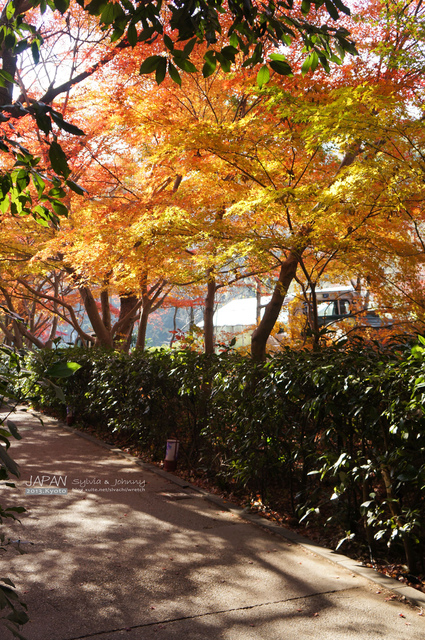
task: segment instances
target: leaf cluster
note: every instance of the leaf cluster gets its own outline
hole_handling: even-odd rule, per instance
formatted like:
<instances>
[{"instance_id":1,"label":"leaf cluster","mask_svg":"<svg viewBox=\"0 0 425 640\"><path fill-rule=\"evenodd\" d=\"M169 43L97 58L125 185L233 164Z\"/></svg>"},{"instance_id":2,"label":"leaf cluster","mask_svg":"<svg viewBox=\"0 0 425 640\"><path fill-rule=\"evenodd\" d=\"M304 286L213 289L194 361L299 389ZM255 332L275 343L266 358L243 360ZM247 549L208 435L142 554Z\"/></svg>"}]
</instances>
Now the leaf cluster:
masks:
<instances>
[{"instance_id":1,"label":"leaf cluster","mask_svg":"<svg viewBox=\"0 0 425 640\"><path fill-rule=\"evenodd\" d=\"M162 36L169 55L149 56L141 66L140 72L148 74L154 72L158 84L164 80L167 72L176 83L182 83L178 68L190 74L198 70L191 60L191 54L195 45L205 43L208 49L204 56L202 71L204 77L209 77L219 64L227 73L239 52L243 54L245 67L255 66L266 60L270 43L276 48L289 45L294 38L301 37L308 55L303 66L303 72L316 68L319 63L329 70L329 61L340 62L346 52L355 54L356 50L347 30L326 24L318 25L306 20L312 8L319 10L324 7L325 12L336 22L342 14L350 14L350 10L339 0L316 0L303 2L301 15L296 11L292 1L268 2L260 6L243 0L233 0L225 7L223 2L214 0L167 2L162 1L134 5L126 1L115 3L104 0L92 0L87 6L80 0L80 4L92 15L98 16L105 28L113 27L112 41L117 40L125 35L132 47L142 42L152 44ZM279 74L286 75L292 71L283 54L276 54L269 59L270 67ZM226 44L217 47L223 36L223 21L226 26ZM184 42L184 48L177 48L176 43ZM172 41L168 29L175 35ZM338 55L332 51L333 44ZM266 78L263 71L262 81Z\"/></svg>"}]
</instances>

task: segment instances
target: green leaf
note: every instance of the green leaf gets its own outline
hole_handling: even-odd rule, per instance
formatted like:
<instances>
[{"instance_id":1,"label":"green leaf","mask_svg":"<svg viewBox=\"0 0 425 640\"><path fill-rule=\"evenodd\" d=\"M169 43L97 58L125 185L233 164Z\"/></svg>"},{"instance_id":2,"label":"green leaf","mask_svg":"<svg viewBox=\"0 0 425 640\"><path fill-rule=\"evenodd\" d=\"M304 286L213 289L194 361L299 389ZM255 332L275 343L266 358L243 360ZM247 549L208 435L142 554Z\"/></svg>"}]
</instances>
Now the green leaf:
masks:
<instances>
[{"instance_id":1,"label":"green leaf","mask_svg":"<svg viewBox=\"0 0 425 640\"><path fill-rule=\"evenodd\" d=\"M15 439L20 440L22 437L19 433L17 426L13 421L9 420L7 420L6 425L10 432L13 436Z\"/></svg>"},{"instance_id":2,"label":"green leaf","mask_svg":"<svg viewBox=\"0 0 425 640\"><path fill-rule=\"evenodd\" d=\"M16 36L13 32L11 33L9 32L6 36L4 42L4 44L5 48L13 50L16 44L17 40Z\"/></svg>"},{"instance_id":3,"label":"green leaf","mask_svg":"<svg viewBox=\"0 0 425 640\"><path fill-rule=\"evenodd\" d=\"M153 55L155 56L151 56L144 61L141 66L139 72L141 74L149 74L156 70L156 69L163 57L158 55Z\"/></svg>"},{"instance_id":4,"label":"green leaf","mask_svg":"<svg viewBox=\"0 0 425 640\"><path fill-rule=\"evenodd\" d=\"M204 55L204 60L207 61L205 62L216 63L216 55L215 51L211 50L208 50Z\"/></svg>"},{"instance_id":5,"label":"green leaf","mask_svg":"<svg viewBox=\"0 0 425 640\"><path fill-rule=\"evenodd\" d=\"M53 209L56 214L66 217L68 216L68 208L61 202L56 200L52 200L51 202L52 206Z\"/></svg>"},{"instance_id":6,"label":"green leaf","mask_svg":"<svg viewBox=\"0 0 425 640\"><path fill-rule=\"evenodd\" d=\"M48 196L53 198L60 199L65 198L66 194L65 190L63 189L61 185L53 185L55 186L51 188L48 193Z\"/></svg>"},{"instance_id":7,"label":"green leaf","mask_svg":"<svg viewBox=\"0 0 425 640\"><path fill-rule=\"evenodd\" d=\"M66 156L60 145L59 145L56 140L51 143L49 151L49 157L53 170L58 174L64 176L65 180L69 176L71 172L68 165Z\"/></svg>"},{"instance_id":8,"label":"green leaf","mask_svg":"<svg viewBox=\"0 0 425 640\"><path fill-rule=\"evenodd\" d=\"M171 78L174 82L180 86L181 86L182 81L180 75L177 70L171 62L169 62L168 65L168 71Z\"/></svg>"},{"instance_id":9,"label":"green leaf","mask_svg":"<svg viewBox=\"0 0 425 640\"><path fill-rule=\"evenodd\" d=\"M303 15L307 15L310 11L311 7L311 3L310 0L302 0L301 10L303 14Z\"/></svg>"},{"instance_id":10,"label":"green leaf","mask_svg":"<svg viewBox=\"0 0 425 640\"><path fill-rule=\"evenodd\" d=\"M14 588L16 588L15 585L10 578L6 577L7 578L0 578L0 581Z\"/></svg>"},{"instance_id":11,"label":"green leaf","mask_svg":"<svg viewBox=\"0 0 425 640\"><path fill-rule=\"evenodd\" d=\"M79 195L84 195L88 193L87 190L82 187L73 181L68 179L66 182L67 186L73 191Z\"/></svg>"},{"instance_id":12,"label":"green leaf","mask_svg":"<svg viewBox=\"0 0 425 640\"><path fill-rule=\"evenodd\" d=\"M28 185L30 181L30 178L27 170L25 169L21 169L18 174L16 178L16 183L17 187L20 192L24 191Z\"/></svg>"},{"instance_id":13,"label":"green leaf","mask_svg":"<svg viewBox=\"0 0 425 640\"><path fill-rule=\"evenodd\" d=\"M32 173L32 180L35 188L36 188L39 198L43 194L45 187L46 189L46 184L43 179L40 175L39 173Z\"/></svg>"},{"instance_id":14,"label":"green leaf","mask_svg":"<svg viewBox=\"0 0 425 640\"><path fill-rule=\"evenodd\" d=\"M166 58L161 58L161 59L156 69L155 76L156 81L158 85L160 85L164 79L166 74L167 65L167 61Z\"/></svg>"},{"instance_id":15,"label":"green leaf","mask_svg":"<svg viewBox=\"0 0 425 640\"><path fill-rule=\"evenodd\" d=\"M0 444L0 463L11 473L17 477L19 477L20 473L19 471L19 467L15 461L9 456L4 447Z\"/></svg>"},{"instance_id":16,"label":"green leaf","mask_svg":"<svg viewBox=\"0 0 425 640\"><path fill-rule=\"evenodd\" d=\"M43 226L48 226L48 222L51 220L52 216L51 212L45 207L41 205L36 205L33 209L33 216L36 221Z\"/></svg>"},{"instance_id":17,"label":"green leaf","mask_svg":"<svg viewBox=\"0 0 425 640\"><path fill-rule=\"evenodd\" d=\"M286 61L286 57L283 54L273 53L268 57L272 60L279 61Z\"/></svg>"},{"instance_id":18,"label":"green leaf","mask_svg":"<svg viewBox=\"0 0 425 640\"><path fill-rule=\"evenodd\" d=\"M328 12L331 17L336 21L339 19L339 15L338 11L332 1L333 0L325 0L325 5Z\"/></svg>"},{"instance_id":19,"label":"green leaf","mask_svg":"<svg viewBox=\"0 0 425 640\"><path fill-rule=\"evenodd\" d=\"M4 626L8 628L8 629L12 634L15 638L18 638L18 640L27 640L29 639L25 636L24 636L18 631L13 623L10 624L6 622Z\"/></svg>"},{"instance_id":20,"label":"green leaf","mask_svg":"<svg viewBox=\"0 0 425 640\"><path fill-rule=\"evenodd\" d=\"M10 204L8 197L6 197L1 200L0 201L0 210L2 213L6 213L9 208L9 204Z\"/></svg>"},{"instance_id":21,"label":"green leaf","mask_svg":"<svg viewBox=\"0 0 425 640\"><path fill-rule=\"evenodd\" d=\"M39 45L38 41L34 40L31 44L31 51L33 59L35 64L38 64L39 62Z\"/></svg>"},{"instance_id":22,"label":"green leaf","mask_svg":"<svg viewBox=\"0 0 425 640\"><path fill-rule=\"evenodd\" d=\"M231 68L231 60L228 59L221 54L222 53L217 52L216 57L219 62L221 66L221 67L225 73L229 73Z\"/></svg>"},{"instance_id":23,"label":"green leaf","mask_svg":"<svg viewBox=\"0 0 425 640\"><path fill-rule=\"evenodd\" d=\"M132 47L136 46L138 38L137 30L134 24L130 23L127 30L127 38L129 42Z\"/></svg>"},{"instance_id":24,"label":"green leaf","mask_svg":"<svg viewBox=\"0 0 425 640\"><path fill-rule=\"evenodd\" d=\"M108 1L101 14L100 19L105 25L109 25L113 24L116 20L125 15L119 3Z\"/></svg>"},{"instance_id":25,"label":"green leaf","mask_svg":"<svg viewBox=\"0 0 425 640\"><path fill-rule=\"evenodd\" d=\"M7 20L11 20L15 13L15 7L13 3L14 2L9 1L6 8L6 16Z\"/></svg>"},{"instance_id":26,"label":"green leaf","mask_svg":"<svg viewBox=\"0 0 425 640\"><path fill-rule=\"evenodd\" d=\"M202 68L202 74L204 78L207 78L213 74L215 70L215 67L207 63L205 63Z\"/></svg>"},{"instance_id":27,"label":"green leaf","mask_svg":"<svg viewBox=\"0 0 425 640\"><path fill-rule=\"evenodd\" d=\"M53 0L55 8L63 15L68 9L69 7L69 0Z\"/></svg>"},{"instance_id":28,"label":"green leaf","mask_svg":"<svg viewBox=\"0 0 425 640\"><path fill-rule=\"evenodd\" d=\"M19 625L23 625L27 623L29 621L29 617L25 611L19 611L15 609L13 612L6 616L6 619Z\"/></svg>"},{"instance_id":29,"label":"green leaf","mask_svg":"<svg viewBox=\"0 0 425 640\"><path fill-rule=\"evenodd\" d=\"M141 32L138 37L138 41L141 42L145 41L152 37L155 33L155 31L156 31L154 27L148 27Z\"/></svg>"},{"instance_id":30,"label":"green leaf","mask_svg":"<svg viewBox=\"0 0 425 640\"><path fill-rule=\"evenodd\" d=\"M351 15L351 12L349 7L345 6L341 0L333 0L333 2L338 9L347 15Z\"/></svg>"},{"instance_id":31,"label":"green leaf","mask_svg":"<svg viewBox=\"0 0 425 640\"><path fill-rule=\"evenodd\" d=\"M35 115L37 126L46 134L50 133L52 129L51 125L51 121L47 114L43 112L39 111L41 112L36 113L36 117Z\"/></svg>"},{"instance_id":32,"label":"green leaf","mask_svg":"<svg viewBox=\"0 0 425 640\"><path fill-rule=\"evenodd\" d=\"M265 84L267 84L270 78L270 73L268 68L267 65L263 65L265 66L262 66L257 75L257 84L260 88Z\"/></svg>"},{"instance_id":33,"label":"green leaf","mask_svg":"<svg viewBox=\"0 0 425 640\"><path fill-rule=\"evenodd\" d=\"M279 74L282 75L286 75L291 76L293 75L292 70L289 64L285 61L275 60L271 60L269 64L271 68Z\"/></svg>"},{"instance_id":34,"label":"green leaf","mask_svg":"<svg viewBox=\"0 0 425 640\"><path fill-rule=\"evenodd\" d=\"M16 84L11 74L6 71L2 69L0 71L0 86L4 87L7 83L11 83Z\"/></svg>"},{"instance_id":35,"label":"green leaf","mask_svg":"<svg viewBox=\"0 0 425 640\"><path fill-rule=\"evenodd\" d=\"M168 50L172 52L174 49L174 44L171 38L166 34L164 34L163 39L164 39L164 43Z\"/></svg>"},{"instance_id":36,"label":"green leaf","mask_svg":"<svg viewBox=\"0 0 425 640\"><path fill-rule=\"evenodd\" d=\"M30 46L28 39L24 39L17 43L14 49L14 54L17 55L21 54L24 51Z\"/></svg>"},{"instance_id":37,"label":"green leaf","mask_svg":"<svg viewBox=\"0 0 425 640\"><path fill-rule=\"evenodd\" d=\"M183 52L184 57L188 58L192 52L195 45L197 41L197 37L193 37L184 47Z\"/></svg>"},{"instance_id":38,"label":"green leaf","mask_svg":"<svg viewBox=\"0 0 425 640\"><path fill-rule=\"evenodd\" d=\"M301 70L303 77L307 74L310 69L314 72L318 65L319 60L319 56L315 50L312 50L302 64Z\"/></svg>"},{"instance_id":39,"label":"green leaf","mask_svg":"<svg viewBox=\"0 0 425 640\"><path fill-rule=\"evenodd\" d=\"M60 113L56 112L52 110L51 112L51 116L53 120L57 126L65 131L74 135L85 135L83 131L75 125L65 121Z\"/></svg>"},{"instance_id":40,"label":"green leaf","mask_svg":"<svg viewBox=\"0 0 425 640\"><path fill-rule=\"evenodd\" d=\"M50 226L48 220L44 218L37 216L36 217L33 213L33 217L40 226L46 227L46 228Z\"/></svg>"},{"instance_id":41,"label":"green leaf","mask_svg":"<svg viewBox=\"0 0 425 640\"><path fill-rule=\"evenodd\" d=\"M231 61L234 62L236 54L238 53L238 49L232 46L225 46L225 47L221 49L220 53L226 58Z\"/></svg>"},{"instance_id":42,"label":"green leaf","mask_svg":"<svg viewBox=\"0 0 425 640\"><path fill-rule=\"evenodd\" d=\"M191 73L197 72L197 70L194 64L188 60L180 57L174 56L173 58L173 62L180 68L184 71Z\"/></svg>"},{"instance_id":43,"label":"green leaf","mask_svg":"<svg viewBox=\"0 0 425 640\"><path fill-rule=\"evenodd\" d=\"M121 27L115 27L112 34L111 33L110 39L112 43L116 42L123 36L125 29Z\"/></svg>"},{"instance_id":44,"label":"green leaf","mask_svg":"<svg viewBox=\"0 0 425 640\"><path fill-rule=\"evenodd\" d=\"M57 362L48 369L46 373L47 377L62 378L66 378L72 375L82 367L77 362Z\"/></svg>"},{"instance_id":45,"label":"green leaf","mask_svg":"<svg viewBox=\"0 0 425 640\"><path fill-rule=\"evenodd\" d=\"M217 64L216 56L214 51L211 50L206 52L204 56L205 63L202 69L202 75L206 78L210 76L215 72Z\"/></svg>"}]
</instances>

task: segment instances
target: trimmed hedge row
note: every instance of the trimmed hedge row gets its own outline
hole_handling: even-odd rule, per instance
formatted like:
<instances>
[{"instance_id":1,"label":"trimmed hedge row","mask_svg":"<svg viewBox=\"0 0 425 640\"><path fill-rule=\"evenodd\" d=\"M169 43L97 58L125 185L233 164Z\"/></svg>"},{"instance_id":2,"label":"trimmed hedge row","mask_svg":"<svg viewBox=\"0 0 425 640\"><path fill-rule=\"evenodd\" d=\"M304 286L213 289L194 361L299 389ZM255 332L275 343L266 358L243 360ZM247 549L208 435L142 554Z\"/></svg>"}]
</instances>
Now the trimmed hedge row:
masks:
<instances>
[{"instance_id":1,"label":"trimmed hedge row","mask_svg":"<svg viewBox=\"0 0 425 640\"><path fill-rule=\"evenodd\" d=\"M23 388L36 388L35 400L40 405L63 410L65 404L55 396L54 387L36 382L52 364L68 359L82 364L81 369L63 382L66 402L76 408L77 420L101 427L105 433L120 432L139 445L153 461L162 459L167 437L174 436L181 440L180 464L209 476L220 486L229 490L243 490L273 508L283 508L301 521L318 518L336 526L346 540L357 540L367 547L372 558L388 546L403 552L410 571L421 571L425 548L425 428L424 413L425 373L425 339L413 347L405 340L384 347L376 342L327 347L316 352L287 350L262 364L254 364L250 359L231 352L222 355L206 356L189 351L163 350L129 355L95 350L60 350L30 354L27 363L29 373L23 382Z\"/></svg>"}]
</instances>

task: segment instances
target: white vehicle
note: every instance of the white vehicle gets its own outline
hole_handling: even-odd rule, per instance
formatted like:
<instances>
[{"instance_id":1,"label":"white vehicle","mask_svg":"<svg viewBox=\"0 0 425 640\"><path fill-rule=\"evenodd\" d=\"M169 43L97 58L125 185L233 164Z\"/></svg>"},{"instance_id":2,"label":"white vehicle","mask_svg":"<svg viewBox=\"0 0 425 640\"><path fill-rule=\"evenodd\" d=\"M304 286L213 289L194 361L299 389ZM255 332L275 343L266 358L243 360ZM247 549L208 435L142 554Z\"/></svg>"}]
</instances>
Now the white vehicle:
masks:
<instances>
[{"instance_id":1,"label":"white vehicle","mask_svg":"<svg viewBox=\"0 0 425 640\"><path fill-rule=\"evenodd\" d=\"M369 309L365 298L351 286L344 287L340 286L335 286L316 290L317 315L319 327L351 318L356 324L368 326L374 328L388 327L393 324L392 320L380 317L373 309ZM305 308L308 308L307 303L304 303ZM309 304L312 305L310 293L310 299Z\"/></svg>"},{"instance_id":2,"label":"white vehicle","mask_svg":"<svg viewBox=\"0 0 425 640\"><path fill-rule=\"evenodd\" d=\"M337 285L316 290L316 296L318 323L319 328L346 320L351 321L352 326L378 328L390 327L393 323L392 319L381 317L372 309L367 309L367 299L351 286ZM252 333L256 325L257 314L263 315L265 307L272 297L265 296L261 298L261 306L258 310L258 301L255 297L232 300L216 310L213 318L216 342L227 342L232 337L236 338L236 347L249 347ZM270 337L269 342L271 347L278 347L286 337L291 341L295 335L291 329L292 320L301 319L298 331L303 331L302 324L306 328L308 322L312 327L313 321L312 299L311 292L307 292L308 303L300 294L291 294L286 297L277 322L277 333ZM204 324L201 320L196 326L203 328Z\"/></svg>"}]
</instances>

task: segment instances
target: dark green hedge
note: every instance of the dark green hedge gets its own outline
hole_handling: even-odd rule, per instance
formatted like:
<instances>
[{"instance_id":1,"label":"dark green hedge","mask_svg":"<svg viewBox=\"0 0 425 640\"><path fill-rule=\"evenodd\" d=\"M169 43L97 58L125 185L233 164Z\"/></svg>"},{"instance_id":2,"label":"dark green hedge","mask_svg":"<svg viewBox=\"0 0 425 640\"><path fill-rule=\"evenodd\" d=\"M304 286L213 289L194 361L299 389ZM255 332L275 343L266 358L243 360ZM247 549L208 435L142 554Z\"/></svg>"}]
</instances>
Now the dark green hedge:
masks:
<instances>
[{"instance_id":1,"label":"dark green hedge","mask_svg":"<svg viewBox=\"0 0 425 640\"><path fill-rule=\"evenodd\" d=\"M68 404L75 406L78 421L97 426L107 433L120 432L139 444L152 460L163 458L166 438L174 435L181 440L180 464L196 472L207 474L220 486L235 491L242 490L274 508L283 507L301 521L318 518L335 525L347 540L355 538L367 546L372 555L387 545L403 550L409 569L419 570L425 548L425 428L423 404L425 384L424 339L413 348L406 340L385 346L360 342L351 345L327 347L316 352L288 350L260 365L234 353L206 357L192 352L157 351L133 355L93 350L60 350L33 354L28 357L28 368L32 373L25 383L28 388L54 362L71 359L80 363L82 368L63 383ZM64 404L56 397L54 387L36 385L36 400L41 405L63 410Z\"/></svg>"}]
</instances>

